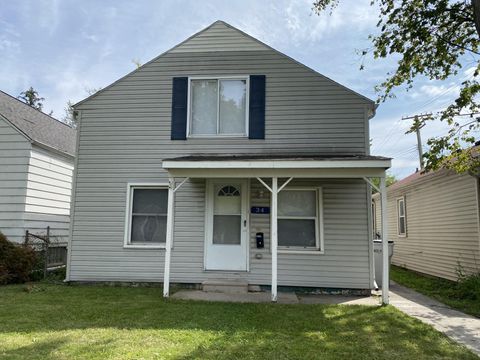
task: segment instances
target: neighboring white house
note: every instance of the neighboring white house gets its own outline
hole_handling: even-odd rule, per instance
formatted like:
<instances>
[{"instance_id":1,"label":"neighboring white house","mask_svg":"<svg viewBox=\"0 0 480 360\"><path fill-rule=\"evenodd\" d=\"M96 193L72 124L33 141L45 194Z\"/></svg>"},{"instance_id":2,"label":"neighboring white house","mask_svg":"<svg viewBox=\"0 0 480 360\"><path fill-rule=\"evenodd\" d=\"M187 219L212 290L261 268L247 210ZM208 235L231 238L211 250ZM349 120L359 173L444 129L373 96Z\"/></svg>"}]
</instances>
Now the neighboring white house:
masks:
<instances>
[{"instance_id":1,"label":"neighboring white house","mask_svg":"<svg viewBox=\"0 0 480 360\"><path fill-rule=\"evenodd\" d=\"M103 281L164 282L164 295L168 296L169 282L211 284L219 281L272 287L272 299L276 300L277 286L292 286L366 290L374 287L370 184L365 179L384 176L391 159L369 155L369 120L376 113L374 102L303 65L224 22L219 21L95 94L75 105L79 115L79 144L76 162L70 249L67 277L71 281Z\"/></svg>"},{"instance_id":2,"label":"neighboring white house","mask_svg":"<svg viewBox=\"0 0 480 360\"><path fill-rule=\"evenodd\" d=\"M419 272L452 280L458 280L458 271L463 271L467 274L480 272L480 244L479 177L466 173L460 174L443 169L436 171L422 174L417 172L395 183L387 188L388 206L387 206L389 229L388 238L395 242L392 263ZM373 202L377 220L379 224L381 207L378 195L373 195ZM376 226L375 232L381 234L380 226Z\"/></svg>"},{"instance_id":3,"label":"neighboring white house","mask_svg":"<svg viewBox=\"0 0 480 360\"><path fill-rule=\"evenodd\" d=\"M51 230L51 236L56 242L65 244L68 240L69 231L71 186L74 160L76 131L65 124L29 106L4 92L0 91L0 231L6 235L10 240L23 243L26 230L34 234L45 234L48 225Z\"/></svg>"}]
</instances>

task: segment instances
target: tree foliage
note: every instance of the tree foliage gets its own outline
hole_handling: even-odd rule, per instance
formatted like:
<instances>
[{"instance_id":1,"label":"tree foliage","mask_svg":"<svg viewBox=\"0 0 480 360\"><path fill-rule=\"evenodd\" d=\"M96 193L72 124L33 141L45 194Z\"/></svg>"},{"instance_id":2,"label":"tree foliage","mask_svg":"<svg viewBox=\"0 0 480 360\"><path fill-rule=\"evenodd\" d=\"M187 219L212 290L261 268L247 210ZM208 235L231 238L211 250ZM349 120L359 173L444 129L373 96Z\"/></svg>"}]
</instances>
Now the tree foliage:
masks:
<instances>
[{"instance_id":1,"label":"tree foliage","mask_svg":"<svg viewBox=\"0 0 480 360\"><path fill-rule=\"evenodd\" d=\"M445 80L458 74L460 70L473 66L475 70L470 78L462 82L459 95L449 106L427 117L421 118L422 124L436 119L449 124L448 133L427 140L428 150L424 155L427 171L443 167L452 168L459 172L468 171L476 171L480 165L480 157L473 147L480 128L479 119L476 115L480 112L480 108L477 100L480 92L480 54L479 50L480 40L480 0L465 1L461 0L372 0L371 4L379 8L378 34L369 36L373 46L372 50L364 50L361 54L366 55L371 51L375 59L392 57L399 58L395 71L387 74L386 79L375 88L379 95L378 102L382 102L394 96L394 89L400 87L412 88L415 77L424 76L432 80ZM314 0L313 7L317 14L328 10L332 11L338 4L340 0Z\"/></svg>"},{"instance_id":2,"label":"tree foliage","mask_svg":"<svg viewBox=\"0 0 480 360\"><path fill-rule=\"evenodd\" d=\"M73 128L76 128L78 124L77 114L75 111L73 105L75 104L70 100L68 100L66 105L64 109L65 113L62 119L62 121ZM102 89L101 88L101 87L97 88L85 88L85 91L88 96L92 95Z\"/></svg>"},{"instance_id":3,"label":"tree foliage","mask_svg":"<svg viewBox=\"0 0 480 360\"><path fill-rule=\"evenodd\" d=\"M38 92L31 87L28 90L21 92L18 98L30 106L40 111L42 111L44 98L39 96Z\"/></svg>"},{"instance_id":4,"label":"tree foliage","mask_svg":"<svg viewBox=\"0 0 480 360\"><path fill-rule=\"evenodd\" d=\"M395 176L391 174L387 173L386 176L386 185L387 187L397 182L397 180ZM371 180L374 185L378 188L380 188L380 178L372 178ZM372 189L373 193L376 193L377 191L376 189Z\"/></svg>"}]
</instances>

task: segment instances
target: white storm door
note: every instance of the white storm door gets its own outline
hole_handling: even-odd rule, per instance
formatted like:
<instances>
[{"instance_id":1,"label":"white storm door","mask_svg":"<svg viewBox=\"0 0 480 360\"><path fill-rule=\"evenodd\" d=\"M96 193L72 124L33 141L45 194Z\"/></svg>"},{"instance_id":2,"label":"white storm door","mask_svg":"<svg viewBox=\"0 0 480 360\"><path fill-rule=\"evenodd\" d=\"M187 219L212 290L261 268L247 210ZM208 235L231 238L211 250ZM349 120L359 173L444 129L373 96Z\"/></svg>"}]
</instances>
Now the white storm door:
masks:
<instances>
[{"instance_id":1,"label":"white storm door","mask_svg":"<svg viewBox=\"0 0 480 360\"><path fill-rule=\"evenodd\" d=\"M223 181L217 180L207 180L206 227L205 270L214 270L247 271L248 232L247 205L247 180L241 180Z\"/></svg>"}]
</instances>

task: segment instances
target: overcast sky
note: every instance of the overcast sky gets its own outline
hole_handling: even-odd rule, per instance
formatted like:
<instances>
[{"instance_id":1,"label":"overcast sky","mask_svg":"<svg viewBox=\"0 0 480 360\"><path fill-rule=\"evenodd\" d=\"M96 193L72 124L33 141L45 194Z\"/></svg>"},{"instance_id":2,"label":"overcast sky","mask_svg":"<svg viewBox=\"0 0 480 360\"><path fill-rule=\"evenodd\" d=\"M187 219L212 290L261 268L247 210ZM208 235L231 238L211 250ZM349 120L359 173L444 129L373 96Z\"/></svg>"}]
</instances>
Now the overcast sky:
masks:
<instances>
[{"instance_id":1,"label":"overcast sky","mask_svg":"<svg viewBox=\"0 0 480 360\"><path fill-rule=\"evenodd\" d=\"M376 99L374 85L382 81L386 73L394 68L395 60L375 60L368 58L364 59L365 70L359 70L362 61L356 50L370 46L368 35L375 32L378 12L369 6L370 0L342 0L340 6L330 15L317 16L312 10L311 0L230 1L101 1L37 0L33 1L3 1L0 8L0 89L15 96L32 85L45 99L44 111L54 110L53 117L62 118L67 100L76 102L86 97L87 89L103 87L136 68L132 60L144 63L217 20L223 20L342 84L372 99ZM408 92L398 88L395 98L381 104L371 122L372 154L394 157L391 173L401 178L413 172L418 165L415 134L404 135L411 122L401 120L402 116L441 109L458 94L460 82L472 74L471 69L466 68L457 78L443 82L418 79L413 89ZM429 136L441 134L445 127L441 124L431 123L422 130L425 141Z\"/></svg>"}]
</instances>

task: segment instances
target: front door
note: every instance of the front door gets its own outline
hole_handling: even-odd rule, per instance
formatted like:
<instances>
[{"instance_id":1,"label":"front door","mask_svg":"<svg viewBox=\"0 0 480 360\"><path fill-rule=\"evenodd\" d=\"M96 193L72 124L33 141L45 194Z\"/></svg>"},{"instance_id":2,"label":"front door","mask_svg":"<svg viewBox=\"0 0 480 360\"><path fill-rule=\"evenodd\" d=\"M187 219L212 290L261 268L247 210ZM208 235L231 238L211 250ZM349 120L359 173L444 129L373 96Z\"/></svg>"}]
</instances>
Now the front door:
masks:
<instances>
[{"instance_id":1,"label":"front door","mask_svg":"<svg viewBox=\"0 0 480 360\"><path fill-rule=\"evenodd\" d=\"M233 180L229 181L221 180L207 180L206 225L206 243L205 270L214 270L247 271L248 232L247 203L247 180Z\"/></svg>"}]
</instances>

